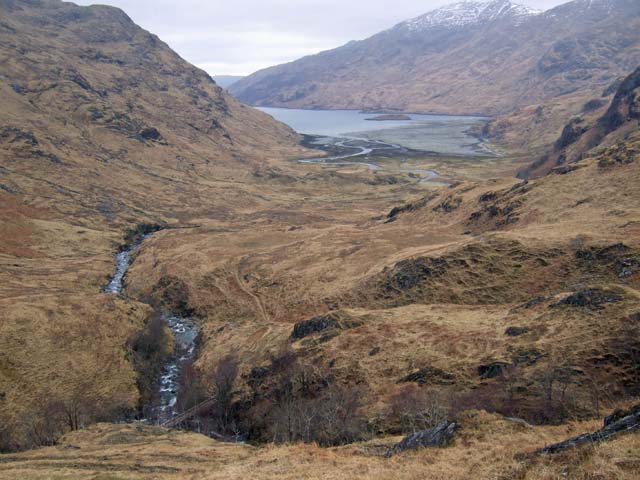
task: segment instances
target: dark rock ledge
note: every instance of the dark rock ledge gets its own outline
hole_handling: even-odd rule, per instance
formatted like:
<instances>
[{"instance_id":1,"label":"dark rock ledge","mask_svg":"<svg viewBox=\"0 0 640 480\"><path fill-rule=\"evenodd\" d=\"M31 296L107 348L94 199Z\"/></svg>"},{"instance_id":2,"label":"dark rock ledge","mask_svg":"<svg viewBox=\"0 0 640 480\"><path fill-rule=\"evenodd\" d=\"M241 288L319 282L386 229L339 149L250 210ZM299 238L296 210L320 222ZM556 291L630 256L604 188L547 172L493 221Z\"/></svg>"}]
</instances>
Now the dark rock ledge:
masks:
<instances>
[{"instance_id":1,"label":"dark rock ledge","mask_svg":"<svg viewBox=\"0 0 640 480\"><path fill-rule=\"evenodd\" d=\"M446 447L452 442L454 434L458 427L457 423L445 420L436 426L432 428L414 433L407 436L393 446L386 452L385 457L390 457L403 451L416 449L424 447Z\"/></svg>"},{"instance_id":2,"label":"dark rock ledge","mask_svg":"<svg viewBox=\"0 0 640 480\"><path fill-rule=\"evenodd\" d=\"M570 448L574 448L584 444L594 443L608 440L618 435L640 429L640 404L627 411L617 411L605 418L604 424L603 428L595 432L586 433L555 444L549 445L537 451L536 453L549 454L559 453Z\"/></svg>"}]
</instances>

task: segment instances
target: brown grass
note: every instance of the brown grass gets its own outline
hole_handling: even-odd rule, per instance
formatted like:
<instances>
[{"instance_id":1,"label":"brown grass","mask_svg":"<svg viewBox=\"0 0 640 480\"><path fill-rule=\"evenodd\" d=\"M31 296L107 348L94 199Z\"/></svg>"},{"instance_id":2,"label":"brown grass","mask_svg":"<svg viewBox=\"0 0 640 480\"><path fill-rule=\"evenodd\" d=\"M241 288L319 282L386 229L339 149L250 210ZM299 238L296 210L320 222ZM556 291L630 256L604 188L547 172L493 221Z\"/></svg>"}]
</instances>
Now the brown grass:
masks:
<instances>
[{"instance_id":1,"label":"brown grass","mask_svg":"<svg viewBox=\"0 0 640 480\"><path fill-rule=\"evenodd\" d=\"M65 437L59 446L32 451L24 454L0 457L0 471L5 479L176 479L226 479L247 478L274 479L464 479L513 479L542 480L568 477L578 479L635 479L640 469L638 450L640 438L637 433L625 435L605 444L589 446L554 456L536 456L528 453L547 444L596 427L594 422L574 423L558 427L526 427L483 412L472 411L465 414L460 432L453 446L445 449L426 449L406 453L387 459L376 455L381 446L392 444L394 437L339 448L325 449L311 445L267 446L262 448L220 443L196 434L133 425L117 426L101 424Z\"/></svg>"}]
</instances>

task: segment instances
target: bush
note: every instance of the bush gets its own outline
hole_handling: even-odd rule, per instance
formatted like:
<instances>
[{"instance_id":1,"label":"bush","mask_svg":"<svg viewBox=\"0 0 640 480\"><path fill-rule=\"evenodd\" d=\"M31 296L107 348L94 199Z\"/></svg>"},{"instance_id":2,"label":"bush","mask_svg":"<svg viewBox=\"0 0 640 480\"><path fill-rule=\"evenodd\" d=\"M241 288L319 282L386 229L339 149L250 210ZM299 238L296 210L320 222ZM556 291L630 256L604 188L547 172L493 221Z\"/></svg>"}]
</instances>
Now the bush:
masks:
<instances>
[{"instance_id":1,"label":"bush","mask_svg":"<svg viewBox=\"0 0 640 480\"><path fill-rule=\"evenodd\" d=\"M361 411L363 399L367 393L362 387L340 384L333 379L330 373L321 366L304 362L293 352L286 350L272 359L270 367L257 370L251 374L249 383L253 391L253 399L249 409L245 412L242 420L253 441L272 441L278 443L305 442L315 442L323 446L340 445L367 438L367 425Z\"/></svg>"},{"instance_id":2,"label":"bush","mask_svg":"<svg viewBox=\"0 0 640 480\"><path fill-rule=\"evenodd\" d=\"M414 384L408 384L390 398L389 405L387 412L387 419L391 424L394 433L408 434L427 429L435 426L447 418L448 411L442 398L441 394L434 390L426 390Z\"/></svg>"},{"instance_id":3,"label":"bush","mask_svg":"<svg viewBox=\"0 0 640 480\"><path fill-rule=\"evenodd\" d=\"M163 366L167 361L172 352L170 338L164 321L158 313L154 313L147 321L145 328L131 339L128 346L133 366L138 375L137 384L140 395L139 404L139 412L143 417L150 413L143 410L149 408L152 403L155 392L156 383L161 374Z\"/></svg>"}]
</instances>

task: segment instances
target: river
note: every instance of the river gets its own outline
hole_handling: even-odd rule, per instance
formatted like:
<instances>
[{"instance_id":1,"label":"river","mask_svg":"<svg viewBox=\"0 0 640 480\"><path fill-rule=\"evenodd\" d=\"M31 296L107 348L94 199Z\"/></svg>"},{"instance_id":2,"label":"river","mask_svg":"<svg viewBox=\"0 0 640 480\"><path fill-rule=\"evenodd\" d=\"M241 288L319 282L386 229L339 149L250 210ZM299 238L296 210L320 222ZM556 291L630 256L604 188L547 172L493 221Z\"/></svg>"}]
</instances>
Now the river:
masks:
<instances>
[{"instance_id":1,"label":"river","mask_svg":"<svg viewBox=\"0 0 640 480\"><path fill-rule=\"evenodd\" d=\"M157 382L156 399L150 410L153 418L147 419L152 422L161 424L170 420L178 415L177 404L181 374L185 366L192 363L195 354L196 342L199 331L198 327L192 319L183 317L167 311L160 311L161 319L172 329L175 340L174 350L168 362L163 366L161 375ZM151 235L146 235L141 239L115 255L115 272L103 290L104 293L119 295L124 295L124 279L138 249L144 240Z\"/></svg>"}]
</instances>

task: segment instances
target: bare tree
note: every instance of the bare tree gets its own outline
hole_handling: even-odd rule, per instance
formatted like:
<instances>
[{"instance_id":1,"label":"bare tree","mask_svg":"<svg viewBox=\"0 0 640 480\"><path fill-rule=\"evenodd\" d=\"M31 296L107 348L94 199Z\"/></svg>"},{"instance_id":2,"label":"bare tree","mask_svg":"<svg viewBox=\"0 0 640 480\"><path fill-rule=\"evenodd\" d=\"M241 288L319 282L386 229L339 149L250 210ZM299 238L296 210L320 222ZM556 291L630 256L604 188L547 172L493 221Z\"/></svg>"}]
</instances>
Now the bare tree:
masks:
<instances>
[{"instance_id":1,"label":"bare tree","mask_svg":"<svg viewBox=\"0 0 640 480\"><path fill-rule=\"evenodd\" d=\"M220 360L212 376L211 381L213 392L214 403L212 409L212 416L215 428L222 434L238 434L237 423L232 411L234 392L234 387L238 374L238 362L235 356L229 355Z\"/></svg>"},{"instance_id":2,"label":"bare tree","mask_svg":"<svg viewBox=\"0 0 640 480\"><path fill-rule=\"evenodd\" d=\"M424 389L414 384L407 384L390 399L387 414L388 419L392 422L398 425L400 433L412 433L429 428L437 424L447 417L447 412L440 394L436 391L432 390Z\"/></svg>"}]
</instances>

